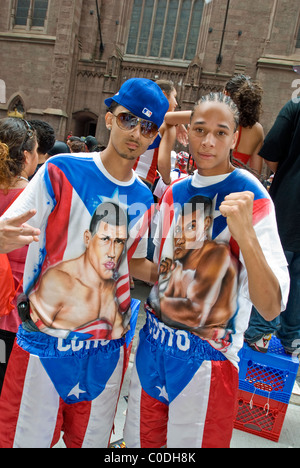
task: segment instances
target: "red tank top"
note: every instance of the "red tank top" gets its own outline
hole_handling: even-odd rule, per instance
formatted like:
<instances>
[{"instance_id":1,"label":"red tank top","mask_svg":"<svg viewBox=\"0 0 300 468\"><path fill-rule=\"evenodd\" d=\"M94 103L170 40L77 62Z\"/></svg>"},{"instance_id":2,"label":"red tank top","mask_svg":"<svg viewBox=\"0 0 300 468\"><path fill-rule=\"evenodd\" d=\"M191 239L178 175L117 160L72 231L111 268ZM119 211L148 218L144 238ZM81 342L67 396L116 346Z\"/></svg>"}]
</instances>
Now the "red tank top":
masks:
<instances>
[{"instance_id":1,"label":"red tank top","mask_svg":"<svg viewBox=\"0 0 300 468\"><path fill-rule=\"evenodd\" d=\"M240 142L242 132L242 128L240 125L239 130L239 134L237 143L235 148L233 151L233 156L236 160L240 161L244 164L246 165L248 162L251 156L251 155L239 152L237 150L238 147ZM235 162L238 166L238 162L236 161Z\"/></svg>"},{"instance_id":2,"label":"red tank top","mask_svg":"<svg viewBox=\"0 0 300 468\"><path fill-rule=\"evenodd\" d=\"M28 246L23 247L15 250L7 254L11 267L13 276L15 281L15 287L17 288L23 276L24 269ZM8 331L14 333L16 333L21 322L17 310L17 297L15 297L13 301L15 307L9 315L5 316L0 319L0 329ZM14 200L23 191L23 187L22 189L11 189L6 193L0 188L0 215L2 215ZM19 289L18 294L19 294L23 291L22 285Z\"/></svg>"}]
</instances>

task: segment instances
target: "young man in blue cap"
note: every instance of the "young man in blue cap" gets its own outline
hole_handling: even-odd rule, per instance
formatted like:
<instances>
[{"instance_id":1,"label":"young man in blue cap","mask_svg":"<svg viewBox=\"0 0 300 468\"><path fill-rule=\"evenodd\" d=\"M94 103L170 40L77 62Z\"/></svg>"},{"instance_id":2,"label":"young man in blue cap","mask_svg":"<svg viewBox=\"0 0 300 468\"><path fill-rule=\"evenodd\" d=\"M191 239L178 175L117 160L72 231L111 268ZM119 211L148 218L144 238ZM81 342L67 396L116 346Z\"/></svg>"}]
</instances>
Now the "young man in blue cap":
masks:
<instances>
[{"instance_id":1,"label":"young man in blue cap","mask_svg":"<svg viewBox=\"0 0 300 468\"><path fill-rule=\"evenodd\" d=\"M10 208L0 222L3 228L2 249L7 252L8 245L17 245L21 235L33 235L31 229L39 229L39 238L31 237L24 273L24 296L19 308L23 320L11 358L0 401L0 447L50 447L56 444L63 430L66 447L108 447L121 385L128 362L130 345L135 326L131 305L129 279L129 269L134 276L148 281L155 280L156 269L145 277L147 241L146 237L153 199L150 191L137 177L132 169L137 157L144 152L156 137L168 107L168 102L159 87L150 80L133 78L124 83L117 94L105 101L108 109L105 119L110 135L109 143L103 153L66 154L47 161L17 201ZM45 294L45 275L60 279L49 287L60 301L52 301L58 308L49 312L49 294ZM31 227L20 226L17 216L29 210L37 210L30 222ZM102 224L91 240L84 237L93 223ZM119 335L107 339L106 330L114 326L114 320L118 325ZM128 227L120 231L119 212L124 212ZM90 319L90 304L99 305L99 314ZM111 271L106 280L99 281L98 270ZM14 225L14 241L8 239L7 228ZM82 260L90 241L94 244L86 261ZM112 308L111 313L102 317L103 303ZM106 207L115 205L115 220L111 219L113 213L108 214ZM73 259L77 259L75 268L68 268ZM116 255L121 243L123 255ZM114 291L114 301L107 300ZM69 317L63 323L58 317ZM108 315L112 323L107 323Z\"/></svg>"}]
</instances>

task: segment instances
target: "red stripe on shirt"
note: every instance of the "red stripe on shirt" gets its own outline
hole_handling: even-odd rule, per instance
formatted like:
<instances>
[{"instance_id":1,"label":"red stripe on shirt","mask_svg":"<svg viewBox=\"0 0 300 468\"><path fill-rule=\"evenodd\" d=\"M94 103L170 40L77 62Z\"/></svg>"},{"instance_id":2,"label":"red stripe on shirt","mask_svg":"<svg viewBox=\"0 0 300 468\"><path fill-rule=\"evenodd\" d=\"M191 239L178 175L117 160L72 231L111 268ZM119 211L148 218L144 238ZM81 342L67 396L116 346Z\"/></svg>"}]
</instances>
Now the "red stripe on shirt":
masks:
<instances>
[{"instance_id":1,"label":"red stripe on shirt","mask_svg":"<svg viewBox=\"0 0 300 468\"><path fill-rule=\"evenodd\" d=\"M266 198L261 198L263 199L254 200L253 205L253 224L255 225L265 217L270 214L270 213L272 209L272 204L270 199Z\"/></svg>"},{"instance_id":2,"label":"red stripe on shirt","mask_svg":"<svg viewBox=\"0 0 300 468\"><path fill-rule=\"evenodd\" d=\"M173 221L175 215L174 206L173 194L172 189L167 189L167 190L164 195L161 208L163 208L163 218L162 231L161 242L160 246L159 259L161 259L161 256L163 249L165 241L169 234L171 225L172 225Z\"/></svg>"},{"instance_id":3,"label":"red stripe on shirt","mask_svg":"<svg viewBox=\"0 0 300 468\"><path fill-rule=\"evenodd\" d=\"M149 227L151 219L153 215L155 209L155 205L151 205L151 206L144 214L142 220L139 220L138 223L142 222L138 232L138 233L131 246L129 247L127 255L128 259L128 263L130 261L137 247L139 242L141 239L146 233Z\"/></svg>"},{"instance_id":4,"label":"red stripe on shirt","mask_svg":"<svg viewBox=\"0 0 300 468\"><path fill-rule=\"evenodd\" d=\"M63 260L64 253L67 246L71 206L72 202L73 188L63 172L55 166L49 163L48 170L56 202L56 206L49 216L46 231L46 243L45 248L47 253L45 259L41 276L50 266L55 265Z\"/></svg>"}]
</instances>

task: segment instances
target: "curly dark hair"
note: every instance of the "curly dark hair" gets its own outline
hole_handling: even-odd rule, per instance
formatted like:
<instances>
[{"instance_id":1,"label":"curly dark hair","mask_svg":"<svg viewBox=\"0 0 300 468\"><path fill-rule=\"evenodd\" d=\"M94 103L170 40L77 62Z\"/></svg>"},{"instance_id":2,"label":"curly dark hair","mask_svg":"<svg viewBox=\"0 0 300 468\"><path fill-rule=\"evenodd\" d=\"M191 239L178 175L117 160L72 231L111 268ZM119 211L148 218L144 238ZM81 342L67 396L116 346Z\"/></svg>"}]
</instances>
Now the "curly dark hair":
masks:
<instances>
[{"instance_id":1,"label":"curly dark hair","mask_svg":"<svg viewBox=\"0 0 300 468\"><path fill-rule=\"evenodd\" d=\"M35 131L25 120L17 118L5 118L0 120L0 185L6 189L12 185L13 179L21 174L24 168L25 161L24 150L32 152L36 144L37 140Z\"/></svg>"},{"instance_id":2,"label":"curly dark hair","mask_svg":"<svg viewBox=\"0 0 300 468\"><path fill-rule=\"evenodd\" d=\"M242 74L240 74L232 77L225 86L225 91L232 99L238 107L240 115L240 125L243 127L253 127L257 121L259 122L262 106L262 98L263 90L260 84L256 81L252 81L250 77Z\"/></svg>"},{"instance_id":3,"label":"curly dark hair","mask_svg":"<svg viewBox=\"0 0 300 468\"><path fill-rule=\"evenodd\" d=\"M52 126L47 122L40 120L30 120L29 123L34 129L36 131L38 143L38 147L37 149L38 153L44 154L48 153L50 149L54 146L55 142L55 132Z\"/></svg>"}]
</instances>

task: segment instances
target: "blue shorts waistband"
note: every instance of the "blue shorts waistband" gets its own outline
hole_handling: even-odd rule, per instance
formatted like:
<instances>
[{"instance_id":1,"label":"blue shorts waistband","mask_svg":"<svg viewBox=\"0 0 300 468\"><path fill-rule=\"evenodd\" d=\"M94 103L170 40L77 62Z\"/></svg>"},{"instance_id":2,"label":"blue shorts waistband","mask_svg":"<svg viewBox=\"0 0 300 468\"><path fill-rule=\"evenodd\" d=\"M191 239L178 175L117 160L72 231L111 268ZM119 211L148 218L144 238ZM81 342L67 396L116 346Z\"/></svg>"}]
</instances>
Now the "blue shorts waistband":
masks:
<instances>
[{"instance_id":1,"label":"blue shorts waistband","mask_svg":"<svg viewBox=\"0 0 300 468\"><path fill-rule=\"evenodd\" d=\"M110 353L122 347L125 343L125 339L121 338L117 340L67 340L60 338L53 337L42 332L31 332L24 329L22 325L20 325L17 334L17 344L23 349L31 354L39 356L41 358L61 358L65 357L76 356L80 358L84 358L88 355L94 355L100 353Z\"/></svg>"},{"instance_id":2,"label":"blue shorts waistband","mask_svg":"<svg viewBox=\"0 0 300 468\"><path fill-rule=\"evenodd\" d=\"M162 322L152 313L146 310L147 317L146 322L142 331L146 335L146 339L154 345L164 348L164 352L172 354L175 352L178 356L182 356L196 355L201 359L211 361L223 361L227 360L223 353L213 348L210 343L191 333L185 330L171 328Z\"/></svg>"}]
</instances>

